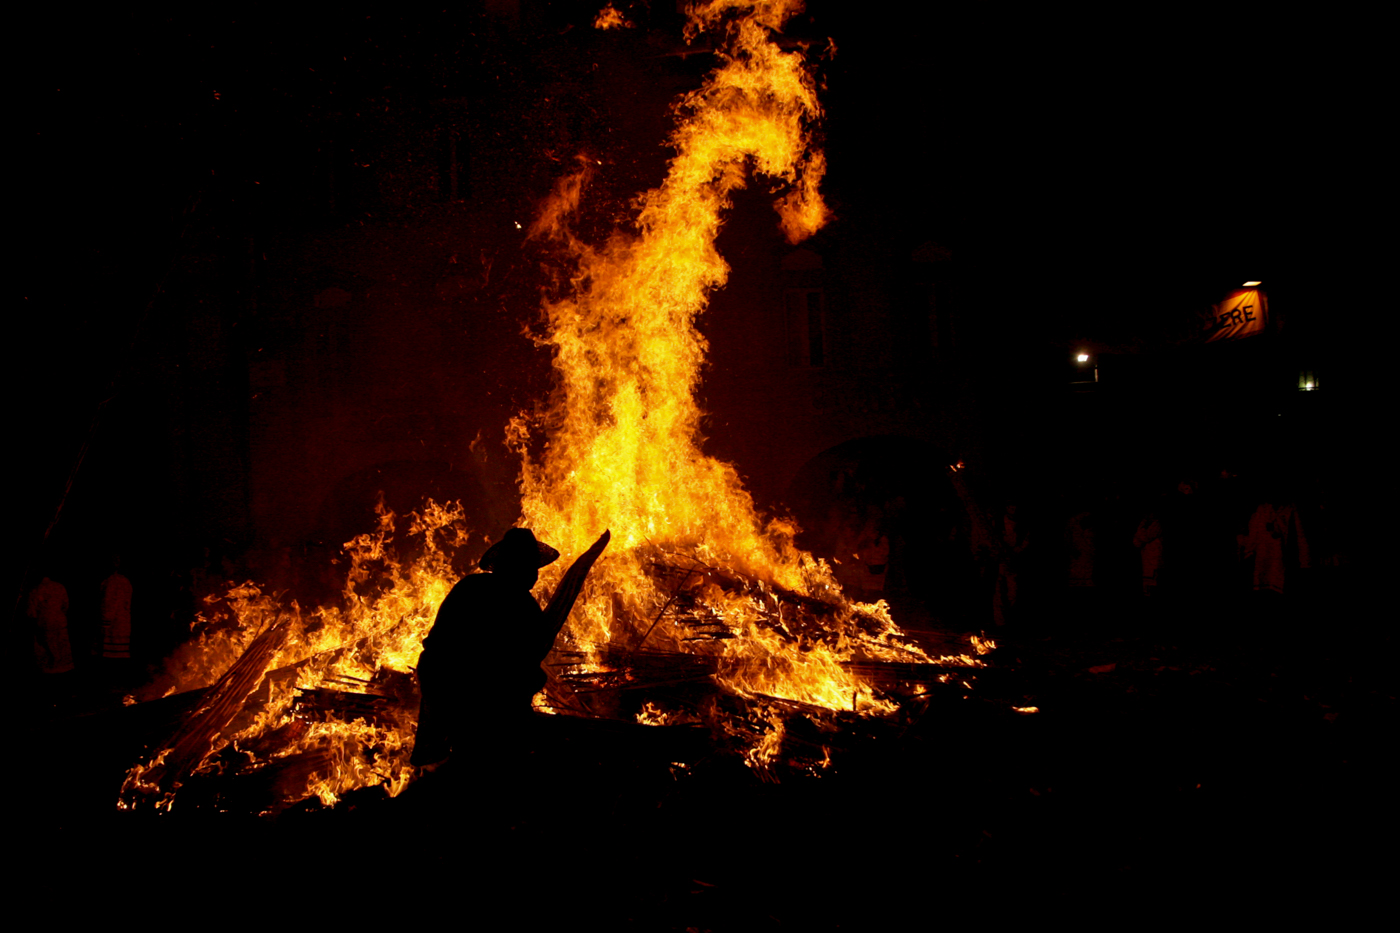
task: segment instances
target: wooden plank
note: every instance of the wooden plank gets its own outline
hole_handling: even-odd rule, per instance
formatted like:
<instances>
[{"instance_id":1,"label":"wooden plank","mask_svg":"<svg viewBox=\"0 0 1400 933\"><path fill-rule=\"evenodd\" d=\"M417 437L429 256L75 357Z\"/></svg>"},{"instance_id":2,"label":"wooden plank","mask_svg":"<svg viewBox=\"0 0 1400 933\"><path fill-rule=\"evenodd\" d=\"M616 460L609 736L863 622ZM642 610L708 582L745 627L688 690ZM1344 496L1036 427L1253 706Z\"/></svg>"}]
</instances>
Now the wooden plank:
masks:
<instances>
[{"instance_id":1,"label":"wooden plank","mask_svg":"<svg viewBox=\"0 0 1400 933\"><path fill-rule=\"evenodd\" d=\"M255 692L290 628L284 623L277 623L259 635L205 696L201 705L161 747L146 768L133 769L122 789L121 796L132 804L144 798L157 797L164 803L185 778L195 771L211 752L218 738L243 709L244 704Z\"/></svg>"}]
</instances>

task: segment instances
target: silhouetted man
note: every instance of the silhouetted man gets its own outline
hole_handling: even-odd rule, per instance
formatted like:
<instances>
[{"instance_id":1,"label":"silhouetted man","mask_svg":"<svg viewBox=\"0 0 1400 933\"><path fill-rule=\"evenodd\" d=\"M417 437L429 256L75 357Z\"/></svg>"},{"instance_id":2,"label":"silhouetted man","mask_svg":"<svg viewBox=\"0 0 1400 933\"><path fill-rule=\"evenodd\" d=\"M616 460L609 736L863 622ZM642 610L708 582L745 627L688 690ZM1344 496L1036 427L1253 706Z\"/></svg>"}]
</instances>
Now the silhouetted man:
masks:
<instances>
[{"instance_id":1,"label":"silhouetted man","mask_svg":"<svg viewBox=\"0 0 1400 933\"><path fill-rule=\"evenodd\" d=\"M538 569L557 560L559 552L537 540L529 529L512 528L482 556L479 565L484 572L466 576L456 584L442 604L421 655L417 671L421 694L420 718L411 762L421 766L443 761L452 751L476 742L484 755L507 750L502 746L518 739L525 727L532 697L548 679L539 665L552 646L557 630L548 624L531 591L538 578Z\"/></svg>"}]
</instances>

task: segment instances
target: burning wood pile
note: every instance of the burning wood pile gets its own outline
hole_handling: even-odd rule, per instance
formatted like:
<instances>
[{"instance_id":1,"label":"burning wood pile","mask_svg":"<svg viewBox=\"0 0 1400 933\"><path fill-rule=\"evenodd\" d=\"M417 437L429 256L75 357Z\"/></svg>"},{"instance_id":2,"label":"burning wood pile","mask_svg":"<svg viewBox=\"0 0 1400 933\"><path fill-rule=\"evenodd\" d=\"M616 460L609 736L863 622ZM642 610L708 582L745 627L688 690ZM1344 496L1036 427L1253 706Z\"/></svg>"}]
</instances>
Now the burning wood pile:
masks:
<instances>
[{"instance_id":1,"label":"burning wood pile","mask_svg":"<svg viewBox=\"0 0 1400 933\"><path fill-rule=\"evenodd\" d=\"M557 648L551 658L551 683L537 704L558 711L593 716L615 716L621 708L648 721L698 721L681 710L697 708L697 702L686 695L713 693L716 678L727 670L726 656L712 651L715 645L744 636L706 592L716 586L729 599L747 599L753 608L753 622L788 644L830 646L844 637L853 644L853 654L839 666L861 679L850 698L849 712L861 712L863 690L869 699L888 698L896 707L951 680L950 667L981 667L974 655L990 650L991 643L976 637L967 643L968 652L931 658L914 645L895 645L892 657L889 644L881 639L885 624L876 611L816 599L692 560L687 566L659 559L650 562L651 577L671 593L653 618L629 630L642 633L634 644L620 638L593 652ZM736 692L751 699L822 708L756 690ZM671 648L646 643L662 624L669 628ZM623 699L632 694L651 711L642 715ZM666 695L675 699L678 709L666 714L658 705ZM861 657L862 642L870 649L870 657Z\"/></svg>"},{"instance_id":2,"label":"burning wood pile","mask_svg":"<svg viewBox=\"0 0 1400 933\"><path fill-rule=\"evenodd\" d=\"M598 528L612 528L613 545L588 578L546 664L550 683L534 700L538 711L659 726L705 726L717 749L734 751L763 776L829 765L840 735L902 728L943 687L961 692L989 643L967 643L936 657L902 634L884 603L856 604L845 597L827 565L796 547L793 521L763 521L734 469L699 450L700 410L695 398L707 344L695 322L729 271L714 244L732 193L758 172L780 189L778 226L793 244L819 230L829 215L818 191L826 161L808 133L822 113L802 48L784 52L775 37L797 4L717 1L695 7L687 33L713 33L719 63L700 88L677 102L671 167L662 185L638 197L636 221L595 248L572 231L571 219L587 189L585 172L561 181L530 234L554 253L567 289L544 302L542 344L552 351L559 387L546 405L511 422L506 441L521 457L522 522L566 555L584 554ZM418 704L411 673L437 609L458 576L451 557L470 537L461 508L428 503L400 530L392 513L382 512L380 527L348 544L349 572L340 604L308 611L278 604L251 584L231 590L209 613L200 636L172 664L170 691L214 684L182 729L128 776L122 805L169 807L182 784L230 806L271 809L314 794L329 804L351 789L382 784L395 795L414 777L408 761ZM567 584L559 564L544 569L538 589L558 594Z\"/></svg>"},{"instance_id":3,"label":"burning wood pile","mask_svg":"<svg viewBox=\"0 0 1400 933\"><path fill-rule=\"evenodd\" d=\"M739 755L765 780L828 768L839 751L875 735L896 735L919 717L939 691L961 696L990 643L973 637L968 653L931 658L911 646L903 661L853 655L841 665L856 684L844 708L725 686L725 673L735 662L712 649L744 637L705 596L708 586L757 600L759 623L792 645L833 639L832 620L848 613L855 619L857 635L878 650L882 620L861 610L792 593L691 560L686 566L657 558L651 562L653 575L671 586L671 594L654 616L629 630L641 633L632 644L621 640L591 649L559 643L545 664L551 679L534 703L541 713L635 724L637 728L679 727L703 734L709 753ZM121 806L171 808L177 793L185 806L271 813L316 795L329 804L349 790L381 784L394 794L412 778L407 762L418 712L419 691L413 674L382 665L366 677L348 673L365 640L277 667L271 666L304 622L296 616L267 624L201 698L188 717L144 765L132 769L121 793ZM664 626L672 633L667 640L653 634Z\"/></svg>"}]
</instances>

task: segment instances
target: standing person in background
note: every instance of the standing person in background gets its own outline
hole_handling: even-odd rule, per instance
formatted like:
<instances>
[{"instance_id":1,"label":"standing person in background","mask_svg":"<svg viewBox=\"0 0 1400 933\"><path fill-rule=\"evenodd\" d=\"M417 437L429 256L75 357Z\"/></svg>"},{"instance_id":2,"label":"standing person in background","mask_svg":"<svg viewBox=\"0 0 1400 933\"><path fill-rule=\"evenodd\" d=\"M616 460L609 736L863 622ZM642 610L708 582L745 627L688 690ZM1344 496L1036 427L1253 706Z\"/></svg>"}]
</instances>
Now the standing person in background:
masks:
<instances>
[{"instance_id":1,"label":"standing person in background","mask_svg":"<svg viewBox=\"0 0 1400 933\"><path fill-rule=\"evenodd\" d=\"M1252 565L1252 581L1254 592L1269 592L1283 595L1299 570L1310 567L1310 553L1308 544L1295 506L1284 497L1275 493L1259 504L1250 518L1247 531L1241 541L1241 556Z\"/></svg>"},{"instance_id":2,"label":"standing person in background","mask_svg":"<svg viewBox=\"0 0 1400 933\"><path fill-rule=\"evenodd\" d=\"M965 462L959 461L947 467L947 475L965 510L968 520L968 548L971 558L978 569L979 589L985 595L987 583L991 586L993 624L1003 628L1014 615L1019 596L1022 553L1029 544L1023 522L1017 517L1018 505L1008 500L998 518L983 509L967 483Z\"/></svg>"},{"instance_id":3,"label":"standing person in background","mask_svg":"<svg viewBox=\"0 0 1400 933\"><path fill-rule=\"evenodd\" d=\"M1201 507L1202 585L1201 616L1211 631L1222 635L1233 631L1238 626L1242 608L1237 585L1240 566L1237 541L1251 511L1242 481L1230 468L1224 467L1208 475L1198 495Z\"/></svg>"},{"instance_id":4,"label":"standing person in background","mask_svg":"<svg viewBox=\"0 0 1400 933\"><path fill-rule=\"evenodd\" d=\"M33 648L39 671L45 675L64 674L72 671L74 667L68 628L69 599L65 586L46 574L30 592L26 601L26 615L33 633Z\"/></svg>"},{"instance_id":5,"label":"standing person in background","mask_svg":"<svg viewBox=\"0 0 1400 933\"><path fill-rule=\"evenodd\" d=\"M883 510L877 506L872 506L858 536L852 556L855 566L856 591L860 600L866 602L874 602L883 597L891 549L889 538L884 529Z\"/></svg>"},{"instance_id":6,"label":"standing person in background","mask_svg":"<svg viewBox=\"0 0 1400 933\"><path fill-rule=\"evenodd\" d=\"M1304 628L1298 597L1300 571L1311 567L1311 552L1293 499L1278 479L1266 484L1262 500L1250 516L1245 534L1239 536L1240 556L1250 571L1252 587L1252 610L1246 617L1251 628L1243 633L1253 645L1252 654L1277 673L1280 665L1287 667L1296 662L1305 663L1307 639L1301 637Z\"/></svg>"},{"instance_id":7,"label":"standing person in background","mask_svg":"<svg viewBox=\"0 0 1400 933\"><path fill-rule=\"evenodd\" d=\"M1024 519L1018 518L1018 504L1014 501L1007 500L997 530L1000 534L995 551L997 562L995 586L993 597L993 621L996 626L1002 627L1015 620L1017 606L1020 596L1020 583L1024 562L1023 553L1029 545Z\"/></svg>"},{"instance_id":8,"label":"standing person in background","mask_svg":"<svg viewBox=\"0 0 1400 933\"><path fill-rule=\"evenodd\" d=\"M1097 515L1086 509L1071 516L1066 524L1065 542L1068 553L1068 586L1072 589L1093 588L1096 583L1097 539Z\"/></svg>"},{"instance_id":9,"label":"standing person in background","mask_svg":"<svg viewBox=\"0 0 1400 933\"><path fill-rule=\"evenodd\" d=\"M112 572L100 583L100 615L102 634L102 657L109 660L128 660L131 656L131 605L133 588L130 580L121 573L121 555L114 555L111 561Z\"/></svg>"},{"instance_id":10,"label":"standing person in background","mask_svg":"<svg viewBox=\"0 0 1400 933\"><path fill-rule=\"evenodd\" d=\"M1141 519L1133 536L1133 544L1140 552L1142 595L1149 601L1155 599L1158 582L1158 575L1162 565L1163 551L1162 527L1154 509Z\"/></svg>"},{"instance_id":11,"label":"standing person in background","mask_svg":"<svg viewBox=\"0 0 1400 933\"><path fill-rule=\"evenodd\" d=\"M1078 628L1082 626L1096 631L1101 621L1100 595L1096 588L1099 582L1099 503L1095 501L1080 501L1065 525L1064 542L1067 558L1066 605ZM1080 496L1084 500L1091 500L1090 496Z\"/></svg>"},{"instance_id":12,"label":"standing person in background","mask_svg":"<svg viewBox=\"0 0 1400 933\"><path fill-rule=\"evenodd\" d=\"M1203 619L1209 603L1208 583L1209 577L1210 531L1206 504L1200 494L1199 485L1193 477L1184 477L1177 483L1175 492L1168 496L1159 515L1163 530L1163 563L1158 576L1178 633L1196 635L1208 634L1212 627Z\"/></svg>"}]
</instances>

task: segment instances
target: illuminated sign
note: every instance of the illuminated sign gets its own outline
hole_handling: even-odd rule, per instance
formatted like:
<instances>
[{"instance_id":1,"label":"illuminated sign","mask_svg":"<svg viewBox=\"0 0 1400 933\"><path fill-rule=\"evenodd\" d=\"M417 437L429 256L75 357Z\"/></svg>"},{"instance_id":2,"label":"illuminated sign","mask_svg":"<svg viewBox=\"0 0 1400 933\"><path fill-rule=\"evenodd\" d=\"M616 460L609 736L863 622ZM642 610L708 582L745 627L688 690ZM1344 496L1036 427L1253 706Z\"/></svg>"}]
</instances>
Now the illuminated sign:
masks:
<instances>
[{"instance_id":1,"label":"illuminated sign","mask_svg":"<svg viewBox=\"0 0 1400 933\"><path fill-rule=\"evenodd\" d=\"M1264 333L1268 316L1267 297L1263 290L1256 288L1242 288L1236 290L1221 302L1213 306L1205 324L1204 339L1208 342L1246 337Z\"/></svg>"}]
</instances>

